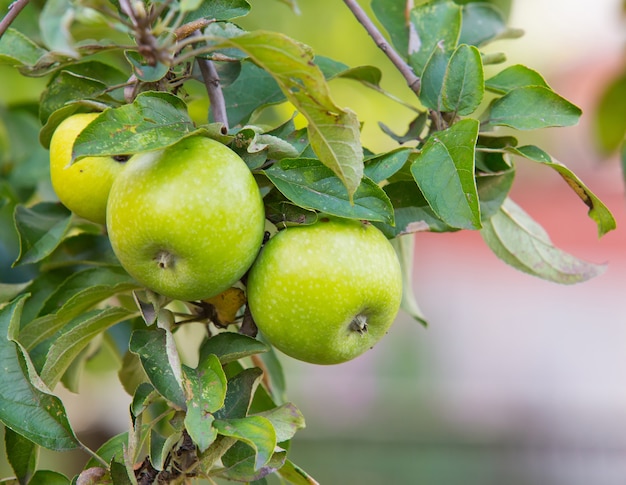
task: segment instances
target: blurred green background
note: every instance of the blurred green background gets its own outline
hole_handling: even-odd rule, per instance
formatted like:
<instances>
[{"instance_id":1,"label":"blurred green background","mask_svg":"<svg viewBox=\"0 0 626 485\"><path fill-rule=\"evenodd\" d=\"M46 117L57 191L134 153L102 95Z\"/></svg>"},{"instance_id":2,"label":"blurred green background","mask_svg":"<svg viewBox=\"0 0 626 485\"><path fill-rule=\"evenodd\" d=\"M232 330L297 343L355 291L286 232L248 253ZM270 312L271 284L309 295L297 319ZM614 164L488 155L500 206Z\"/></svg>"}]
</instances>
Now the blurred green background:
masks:
<instances>
[{"instance_id":1,"label":"blurred green background","mask_svg":"<svg viewBox=\"0 0 626 485\"><path fill-rule=\"evenodd\" d=\"M496 260L475 233L418 235L415 257L416 295L431 326L425 329L402 314L387 338L360 359L334 367L317 367L283 358L290 397L307 417L307 427L293 442L290 457L323 484L562 485L609 485L626 483L626 356L626 309L623 298L626 287L626 245L623 186L617 160L600 156L594 147L591 118L601 89L622 66L625 42L620 0L599 0L593 3L561 0L513 0L509 25L526 30L522 39L497 41L490 50L506 52L509 64L522 63L541 72L555 90L583 108L586 113L578 127L527 134L577 172L617 215L619 230L598 241L585 209L555 175L534 167L520 166L513 194L515 199L547 228L556 244L581 257L610 264L606 275L577 287L560 287L518 273ZM279 1L251 0L253 13L239 22L245 28L281 31L311 46L317 54L328 56L352 66L371 64L384 70L382 86L407 102L413 97L400 76L339 0L299 0L300 16ZM95 447L106 438L126 428L129 397L120 389L114 372L104 370L110 361L104 353L92 362L80 396L59 389L75 427L83 432L84 442ZM363 124L363 145L380 152L396 145L378 129L379 120L400 134L414 115L407 108L352 82L340 80L331 82L337 103L355 110ZM20 77L11 69L0 65L0 104L35 102L46 80ZM73 473L85 462L85 455L44 453L41 465ZM11 474L4 460L0 465L2 476ZM10 3L0 0L3 10Z\"/></svg>"}]
</instances>

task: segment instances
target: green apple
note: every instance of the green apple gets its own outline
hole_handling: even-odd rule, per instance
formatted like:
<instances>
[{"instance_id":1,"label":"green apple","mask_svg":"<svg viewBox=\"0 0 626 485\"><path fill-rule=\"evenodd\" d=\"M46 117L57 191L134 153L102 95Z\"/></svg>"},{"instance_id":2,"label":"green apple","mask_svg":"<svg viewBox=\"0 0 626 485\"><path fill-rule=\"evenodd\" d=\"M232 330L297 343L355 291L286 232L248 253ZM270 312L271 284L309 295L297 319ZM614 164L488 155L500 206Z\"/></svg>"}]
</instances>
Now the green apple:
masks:
<instances>
[{"instance_id":1,"label":"green apple","mask_svg":"<svg viewBox=\"0 0 626 485\"><path fill-rule=\"evenodd\" d=\"M250 311L261 333L277 348L293 358L316 364L334 364L351 360L369 349L384 336L397 315L402 297L402 278L400 265L392 245L377 228L369 224L351 220L324 218L312 225L290 227L279 232L265 245L250 272L247 281L248 303Z\"/></svg>"},{"instance_id":2,"label":"green apple","mask_svg":"<svg viewBox=\"0 0 626 485\"><path fill-rule=\"evenodd\" d=\"M91 122L98 117L100 113L82 113L70 116L60 123L52 135L50 146L50 170L52 186L59 199L66 207L79 216L91 221L104 224L106 218L105 214L108 196L113 181L124 168L127 157L85 157L76 162L71 164L73 144L80 133Z\"/></svg>"},{"instance_id":3,"label":"green apple","mask_svg":"<svg viewBox=\"0 0 626 485\"><path fill-rule=\"evenodd\" d=\"M257 255L263 241L265 217L262 198L254 177L244 162L236 153L217 141L201 136L190 136L165 149L134 156L112 186L107 207L107 227L112 247L122 266L141 284L158 293L171 298L188 301L204 299L217 295L239 280L249 268Z\"/></svg>"}]
</instances>

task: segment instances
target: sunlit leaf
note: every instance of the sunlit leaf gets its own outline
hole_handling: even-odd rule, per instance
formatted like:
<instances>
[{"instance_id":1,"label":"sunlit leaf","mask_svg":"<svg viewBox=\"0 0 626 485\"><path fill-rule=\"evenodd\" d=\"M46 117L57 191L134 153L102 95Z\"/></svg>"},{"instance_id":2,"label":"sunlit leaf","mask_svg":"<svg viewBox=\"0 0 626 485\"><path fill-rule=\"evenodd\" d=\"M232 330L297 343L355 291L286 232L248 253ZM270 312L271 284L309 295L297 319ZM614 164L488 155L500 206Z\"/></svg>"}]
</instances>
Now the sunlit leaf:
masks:
<instances>
[{"instance_id":1,"label":"sunlit leaf","mask_svg":"<svg viewBox=\"0 0 626 485\"><path fill-rule=\"evenodd\" d=\"M484 222L481 232L482 237L496 256L506 263L521 271L556 283L571 284L585 281L600 274L605 270L605 266L589 263L559 249L554 246L545 230L514 202L507 199L496 214Z\"/></svg>"},{"instance_id":2,"label":"sunlit leaf","mask_svg":"<svg viewBox=\"0 0 626 485\"><path fill-rule=\"evenodd\" d=\"M546 152L535 146L528 145L515 148L510 147L506 150L514 154L550 167L562 176L565 181L587 206L589 217L597 223L599 238L616 228L616 222L610 211L602 201L567 167L561 163L555 160Z\"/></svg>"},{"instance_id":3,"label":"sunlit leaf","mask_svg":"<svg viewBox=\"0 0 626 485\"><path fill-rule=\"evenodd\" d=\"M454 227L469 229L477 229L481 227L479 202L474 174L474 151L478 134L479 122L473 119L465 119L430 137L420 153L411 164L411 171L424 196L435 213L447 224Z\"/></svg>"},{"instance_id":4,"label":"sunlit leaf","mask_svg":"<svg viewBox=\"0 0 626 485\"><path fill-rule=\"evenodd\" d=\"M231 45L245 51L256 64L272 75L286 97L308 121L308 132L311 145L320 160L336 174L346 187L350 196L355 192L360 183L363 173L363 153L360 141L360 126L356 116L351 110L339 108L331 98L330 91L322 72L313 62L313 54L309 48L281 34L269 32L256 31L225 41L224 45Z\"/></svg>"}]
</instances>

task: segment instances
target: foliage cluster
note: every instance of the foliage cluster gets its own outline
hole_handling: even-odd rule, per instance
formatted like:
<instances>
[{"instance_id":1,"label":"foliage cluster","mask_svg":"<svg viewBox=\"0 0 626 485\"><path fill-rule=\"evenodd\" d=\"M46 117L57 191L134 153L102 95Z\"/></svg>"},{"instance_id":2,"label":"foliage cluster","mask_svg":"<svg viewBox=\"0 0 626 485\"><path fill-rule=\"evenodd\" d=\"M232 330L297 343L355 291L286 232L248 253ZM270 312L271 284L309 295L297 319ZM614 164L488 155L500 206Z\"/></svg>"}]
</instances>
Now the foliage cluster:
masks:
<instances>
[{"instance_id":1,"label":"foliage cluster","mask_svg":"<svg viewBox=\"0 0 626 485\"><path fill-rule=\"evenodd\" d=\"M380 126L397 144L397 149L374 154L361 144L358 114L334 104L329 86L334 78L348 79L390 96L380 86L382 71L376 66L350 66L314 54L312 49L278 32L242 30L234 21L251 10L246 0L49 0L32 13L38 25L16 22L0 37L0 62L14 66L23 76L44 77L48 81L37 106L0 106L0 336L0 353L5 371L0 380L0 419L5 425L8 456L19 483L181 483L195 477L263 483L272 472L293 484L315 483L312 478L286 458L291 438L305 423L298 409L285 399L285 382L272 346L249 336L251 323L245 317L245 300L237 289L215 300L195 303L170 301L140 288L118 265L102 227L79 219L55 201L49 189L47 151L52 133L62 120L78 112L103 111L75 140L74 162L86 156L127 155L165 148L190 135L207 135L231 147L244 159L264 194L266 217L277 229L315 222L321 214L372 222L394 243L406 268L410 265L414 233L478 230L498 258L522 271L558 283L576 283L597 275L603 269L556 248L543 228L509 198L518 160L557 171L586 205L601 237L616 227L610 211L571 170L537 146L519 145L513 131L575 125L582 111L552 90L540 73L521 65L509 66L486 78L485 65L504 62L504 54L486 54L482 49L493 41L520 35L506 26L504 15L492 3L437 0L407 9L405 0L372 0L372 10L388 34L385 39L355 1L344 2L387 53L415 93L413 120L402 135ZM118 357L120 382L132 396L130 429L91 451L82 444L69 423L63 404L53 391L58 382L76 392L85 363L104 347ZM38 447L60 450L82 448L92 455L83 472L72 480L54 471L37 470ZM177 350L176 331L191 320L204 326L207 335L188 366ZM273 126L257 124L260 113L286 101L307 121L301 128L292 118ZM189 112L200 85L206 85L212 112L200 121ZM406 271L404 309L423 322Z\"/></svg>"}]
</instances>

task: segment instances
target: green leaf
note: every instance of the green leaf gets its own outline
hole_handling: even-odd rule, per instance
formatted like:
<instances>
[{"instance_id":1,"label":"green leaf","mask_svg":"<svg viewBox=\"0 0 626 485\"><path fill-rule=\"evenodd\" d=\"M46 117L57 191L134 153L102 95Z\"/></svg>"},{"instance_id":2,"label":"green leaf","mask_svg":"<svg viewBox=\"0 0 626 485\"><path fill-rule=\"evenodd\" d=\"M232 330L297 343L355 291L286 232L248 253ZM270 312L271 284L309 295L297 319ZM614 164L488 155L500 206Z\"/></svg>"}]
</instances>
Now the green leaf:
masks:
<instances>
[{"instance_id":1,"label":"green leaf","mask_svg":"<svg viewBox=\"0 0 626 485\"><path fill-rule=\"evenodd\" d=\"M53 113L69 104L83 99L96 98L103 93L107 86L102 81L85 77L66 70L63 70L55 75L48 85L46 89L42 94L39 109L39 117L42 123L46 123Z\"/></svg>"},{"instance_id":2,"label":"green leaf","mask_svg":"<svg viewBox=\"0 0 626 485\"><path fill-rule=\"evenodd\" d=\"M403 135L397 135L388 127L383 123L379 121L379 125L383 132L400 144L420 139L426 125L426 122L428 118L428 113L425 111L419 113L416 118L411 121L405 134Z\"/></svg>"},{"instance_id":3,"label":"green leaf","mask_svg":"<svg viewBox=\"0 0 626 485\"><path fill-rule=\"evenodd\" d=\"M367 177L377 184L382 182L390 177L397 172L404 166L413 150L410 148L399 148L388 152L369 157L365 160L365 176Z\"/></svg>"},{"instance_id":4,"label":"green leaf","mask_svg":"<svg viewBox=\"0 0 626 485\"><path fill-rule=\"evenodd\" d=\"M36 44L26 36L17 30L9 27L0 38L0 64L7 64L15 66L34 66L41 57L48 52Z\"/></svg>"},{"instance_id":5,"label":"green leaf","mask_svg":"<svg viewBox=\"0 0 626 485\"><path fill-rule=\"evenodd\" d=\"M285 460L284 464L278 471L279 475L293 485L319 485L319 483L300 467L289 460Z\"/></svg>"},{"instance_id":6,"label":"green leaf","mask_svg":"<svg viewBox=\"0 0 626 485\"><path fill-rule=\"evenodd\" d=\"M425 327L429 326L426 319L416 300L413 282L413 262L415 242L415 234L407 234L393 239L392 238L391 243L396 251L396 253L401 264L403 283L402 287L403 291L401 304L401 308L417 321Z\"/></svg>"},{"instance_id":7,"label":"green leaf","mask_svg":"<svg viewBox=\"0 0 626 485\"><path fill-rule=\"evenodd\" d=\"M71 24L73 23L76 13L73 3L69 0L50 0L45 3L43 8L39 17L39 24L41 33L44 43L50 50L68 57L78 57L74 40L70 31Z\"/></svg>"},{"instance_id":8,"label":"green leaf","mask_svg":"<svg viewBox=\"0 0 626 485\"><path fill-rule=\"evenodd\" d=\"M501 206L505 201L512 186L515 174L515 169L510 169L505 171L494 173L482 174L476 177L478 192L479 196L482 220L488 219L498 212Z\"/></svg>"},{"instance_id":9,"label":"green leaf","mask_svg":"<svg viewBox=\"0 0 626 485\"><path fill-rule=\"evenodd\" d=\"M48 391L34 369L25 352L13 339L18 329L25 296L21 296L0 310L0 335L5 335L0 340L0 361L4 372L0 381L0 419L5 425L34 443L47 448L59 451L77 449L80 445L68 421L62 402Z\"/></svg>"},{"instance_id":10,"label":"green leaf","mask_svg":"<svg viewBox=\"0 0 626 485\"><path fill-rule=\"evenodd\" d=\"M309 48L281 34L269 32L256 31L231 39L225 40L224 44L233 46L245 51L257 65L272 75L287 98L308 121L308 132L311 145L320 160L338 176L352 196L359 186L363 173L363 153L360 141L360 126L356 116L351 110L339 108L331 98L330 91L323 74L313 61L313 53Z\"/></svg>"},{"instance_id":11,"label":"green leaf","mask_svg":"<svg viewBox=\"0 0 626 485\"><path fill-rule=\"evenodd\" d=\"M166 437L160 434L155 428L150 428L149 442L150 458L152 466L157 470L163 470L166 464L169 455L173 450L173 448L182 436L182 432L175 432Z\"/></svg>"},{"instance_id":12,"label":"green leaf","mask_svg":"<svg viewBox=\"0 0 626 485\"><path fill-rule=\"evenodd\" d=\"M217 356L211 354L201 359L196 370L183 365L184 387L187 400L187 412L184 420L187 431L202 453L212 444L216 437L216 433L212 426L213 414L224 405L227 386L227 380L220 362Z\"/></svg>"},{"instance_id":13,"label":"green leaf","mask_svg":"<svg viewBox=\"0 0 626 485\"><path fill-rule=\"evenodd\" d=\"M315 223L318 219L318 214L314 211L303 208L289 201L278 190L272 190L264 199L266 215L267 219L278 227L283 227L306 224L307 225Z\"/></svg>"},{"instance_id":14,"label":"green leaf","mask_svg":"<svg viewBox=\"0 0 626 485\"><path fill-rule=\"evenodd\" d=\"M459 44L467 44L478 47L487 43L497 38L507 31L506 22L504 17L499 9L487 3L481 2L472 2L463 6L462 13L462 26L459 40Z\"/></svg>"},{"instance_id":15,"label":"green leaf","mask_svg":"<svg viewBox=\"0 0 626 485\"><path fill-rule=\"evenodd\" d=\"M488 115L487 124L495 126L507 126L521 130L529 130L548 127L559 127L576 125L582 113L580 109L548 88L540 86L527 86L513 89L503 96L492 103Z\"/></svg>"},{"instance_id":16,"label":"green leaf","mask_svg":"<svg viewBox=\"0 0 626 485\"><path fill-rule=\"evenodd\" d=\"M552 159L550 155L536 146L530 145L515 148L511 147L506 150L511 153L550 167L562 176L565 181L587 206L589 217L596 222L598 229L598 235L601 237L612 230L616 229L616 222L610 211L606 206L569 168L557 161Z\"/></svg>"},{"instance_id":17,"label":"green leaf","mask_svg":"<svg viewBox=\"0 0 626 485\"><path fill-rule=\"evenodd\" d=\"M165 330L161 328L155 328L148 330L135 330L130 338L130 350L140 357L143 367L154 388L165 398L180 409L186 409L186 400L182 386L181 369L177 369L176 363L170 358L170 354L176 351L173 347L173 342L168 339Z\"/></svg>"},{"instance_id":18,"label":"green leaf","mask_svg":"<svg viewBox=\"0 0 626 485\"><path fill-rule=\"evenodd\" d=\"M233 83L222 89L228 116L229 124L233 126L247 122L253 112L265 106L281 102L286 99L279 86L272 76L264 70L251 62L244 60L241 64L241 71L238 77Z\"/></svg>"},{"instance_id":19,"label":"green leaf","mask_svg":"<svg viewBox=\"0 0 626 485\"><path fill-rule=\"evenodd\" d=\"M70 480L64 475L55 471L47 470L38 470L33 476L28 485L70 485Z\"/></svg>"},{"instance_id":20,"label":"green leaf","mask_svg":"<svg viewBox=\"0 0 626 485\"><path fill-rule=\"evenodd\" d=\"M62 242L46 260L44 264L47 271L53 268L57 268L63 266L88 265L93 266L117 266L119 263L112 249L108 236L102 234L80 233L65 238Z\"/></svg>"},{"instance_id":21,"label":"green leaf","mask_svg":"<svg viewBox=\"0 0 626 485\"><path fill-rule=\"evenodd\" d=\"M69 229L71 221L71 213L60 204L49 202L41 202L29 208L18 204L15 210L15 224L18 231L20 242L20 253L13 266L38 262L50 254L61 242Z\"/></svg>"},{"instance_id":22,"label":"green leaf","mask_svg":"<svg viewBox=\"0 0 626 485\"><path fill-rule=\"evenodd\" d=\"M469 115L477 109L483 99L484 91L484 75L480 52L475 47L462 44L453 53L448 64L443 83L442 96L442 102L443 110L461 115Z\"/></svg>"},{"instance_id":23,"label":"green leaf","mask_svg":"<svg viewBox=\"0 0 626 485\"><path fill-rule=\"evenodd\" d=\"M275 430L270 420L265 417L259 416L248 416L248 417L237 419L219 419L212 423L220 435L231 437L244 442L250 446L255 450L256 457L253 469L257 470L269 463L277 443Z\"/></svg>"},{"instance_id":24,"label":"green leaf","mask_svg":"<svg viewBox=\"0 0 626 485\"><path fill-rule=\"evenodd\" d=\"M31 282L26 282L22 283L0 283L0 305L11 300L23 292L24 289L28 288Z\"/></svg>"},{"instance_id":25,"label":"green leaf","mask_svg":"<svg viewBox=\"0 0 626 485\"><path fill-rule=\"evenodd\" d=\"M450 53L446 51L442 45L438 44L433 49L432 53L424 67L421 80L419 95L419 99L424 107L437 111L442 111L442 92L447 69L450 58Z\"/></svg>"},{"instance_id":26,"label":"green leaf","mask_svg":"<svg viewBox=\"0 0 626 485\"><path fill-rule=\"evenodd\" d=\"M266 418L272 425L274 429L277 443L281 443L290 440L298 430L305 428L305 422L304 417L298 408L292 403L287 403L267 411L256 414L256 416L260 416Z\"/></svg>"},{"instance_id":27,"label":"green leaf","mask_svg":"<svg viewBox=\"0 0 626 485\"><path fill-rule=\"evenodd\" d=\"M594 133L598 146L604 153L608 154L618 150L620 146L626 137L626 106L626 69L622 74L613 79L603 90L597 105L594 120Z\"/></svg>"},{"instance_id":28,"label":"green leaf","mask_svg":"<svg viewBox=\"0 0 626 485\"><path fill-rule=\"evenodd\" d=\"M543 279L562 284L571 284L585 281L602 273L605 269L605 265L598 265L581 260L555 247L544 229L516 204L508 198L496 214L484 222L481 234L487 244L497 257L506 263L521 271Z\"/></svg>"},{"instance_id":29,"label":"green leaf","mask_svg":"<svg viewBox=\"0 0 626 485\"><path fill-rule=\"evenodd\" d=\"M138 79L145 82L156 82L162 79L169 72L169 66L160 62L158 62L154 65L149 64L147 60L140 54L134 51L126 50L124 54L127 60L131 65L133 69L133 72Z\"/></svg>"},{"instance_id":30,"label":"green leaf","mask_svg":"<svg viewBox=\"0 0 626 485\"><path fill-rule=\"evenodd\" d=\"M166 148L194 132L194 125L189 116L185 103L175 95L163 92L145 92L138 95L133 103L106 110L83 130L75 141L73 151L73 160L88 156L103 156L126 155Z\"/></svg>"},{"instance_id":31,"label":"green leaf","mask_svg":"<svg viewBox=\"0 0 626 485\"><path fill-rule=\"evenodd\" d=\"M447 129L431 136L411 165L411 172L431 208L449 226L467 229L477 229L481 227L479 202L474 174L474 151L478 135L479 123L473 119L467 119L458 122Z\"/></svg>"},{"instance_id":32,"label":"green leaf","mask_svg":"<svg viewBox=\"0 0 626 485\"><path fill-rule=\"evenodd\" d=\"M406 0L372 0L371 7L377 19L384 27L388 33L392 43L395 48L402 56L406 58L408 54L409 44L409 30L406 18Z\"/></svg>"},{"instance_id":33,"label":"green leaf","mask_svg":"<svg viewBox=\"0 0 626 485\"><path fill-rule=\"evenodd\" d=\"M228 450L222 457L222 463L227 467L219 472L219 476L231 480L249 483L262 483L263 478L275 472L284 464L286 457L286 451L279 449L273 453L267 465L258 469L255 467L257 455L255 449L242 441L238 441L232 446Z\"/></svg>"},{"instance_id":34,"label":"green leaf","mask_svg":"<svg viewBox=\"0 0 626 485\"><path fill-rule=\"evenodd\" d=\"M199 357L200 361L207 359L212 355L216 356L222 364L238 360L255 354L267 352L269 348L267 345L254 338L234 332L222 332L205 340L200 349Z\"/></svg>"},{"instance_id":35,"label":"green leaf","mask_svg":"<svg viewBox=\"0 0 626 485\"><path fill-rule=\"evenodd\" d=\"M437 48L446 53L450 53L456 48L461 30L461 7L450 0L431 2L420 5L411 10L410 20L412 27L411 35L409 39L409 63L417 75L421 75L433 51Z\"/></svg>"},{"instance_id":36,"label":"green leaf","mask_svg":"<svg viewBox=\"0 0 626 485\"><path fill-rule=\"evenodd\" d=\"M215 412L216 419L223 419L242 418L246 416L252 399L253 393L263 373L261 369L257 368L250 368L242 370L228 381L227 390L223 408Z\"/></svg>"},{"instance_id":37,"label":"green leaf","mask_svg":"<svg viewBox=\"0 0 626 485\"><path fill-rule=\"evenodd\" d=\"M7 458L11 466L20 485L26 485L34 474L36 469L39 456L39 449L38 445L7 427L5 427L5 447Z\"/></svg>"},{"instance_id":38,"label":"green leaf","mask_svg":"<svg viewBox=\"0 0 626 485\"><path fill-rule=\"evenodd\" d=\"M414 180L401 180L387 185L383 188L393 204L394 210L395 226L375 223L376 226L390 239L406 234L425 231L436 232L447 232L459 230L450 226L444 222L435 214Z\"/></svg>"},{"instance_id":39,"label":"green leaf","mask_svg":"<svg viewBox=\"0 0 626 485\"><path fill-rule=\"evenodd\" d=\"M329 214L347 218L385 222L393 225L393 210L383 190L376 184L365 176L351 198L342 183L334 173L316 159L284 159L265 170L264 173L283 195L297 205L307 209L314 209Z\"/></svg>"},{"instance_id":40,"label":"green leaf","mask_svg":"<svg viewBox=\"0 0 626 485\"><path fill-rule=\"evenodd\" d=\"M536 86L544 87L549 89L548 85L542 76L537 72L525 66L517 64L509 67L503 70L494 76L485 81L485 85L486 89L499 94L506 94L514 89L523 87Z\"/></svg>"},{"instance_id":41,"label":"green leaf","mask_svg":"<svg viewBox=\"0 0 626 485\"><path fill-rule=\"evenodd\" d=\"M41 372L41 378L50 388L54 387L71 364L94 338L115 324L133 317L135 314L121 307L109 307L109 308L93 310L83 314L76 318L59 333L47 354L45 363Z\"/></svg>"},{"instance_id":42,"label":"green leaf","mask_svg":"<svg viewBox=\"0 0 626 485\"><path fill-rule=\"evenodd\" d=\"M50 337L60 328L98 303L121 292L137 288L137 284L120 268L114 267L112 268L90 268L74 273L54 289L39 312L40 317L25 325L21 331L19 338L21 343L29 350L44 340ZM42 291L47 290L47 285Z\"/></svg>"},{"instance_id":43,"label":"green leaf","mask_svg":"<svg viewBox=\"0 0 626 485\"><path fill-rule=\"evenodd\" d=\"M128 444L128 432L126 431L108 439L96 452L96 454L108 463L112 462L114 459L123 460L124 449ZM92 467L101 466L101 463L92 456L85 465L84 470Z\"/></svg>"},{"instance_id":44,"label":"green leaf","mask_svg":"<svg viewBox=\"0 0 626 485\"><path fill-rule=\"evenodd\" d=\"M270 398L273 402L274 405L286 402L286 380L282 365L274 348L269 344L269 351L260 355L264 367L265 377L269 379L269 387L268 391L271 395ZM260 339L264 341L263 336L260 334Z\"/></svg>"},{"instance_id":45,"label":"green leaf","mask_svg":"<svg viewBox=\"0 0 626 485\"><path fill-rule=\"evenodd\" d=\"M229 20L247 15L251 8L246 0L213 0L209 2L202 1L199 8L187 14L185 18L185 23L196 19L203 18L214 19L218 21L222 21Z\"/></svg>"}]
</instances>

